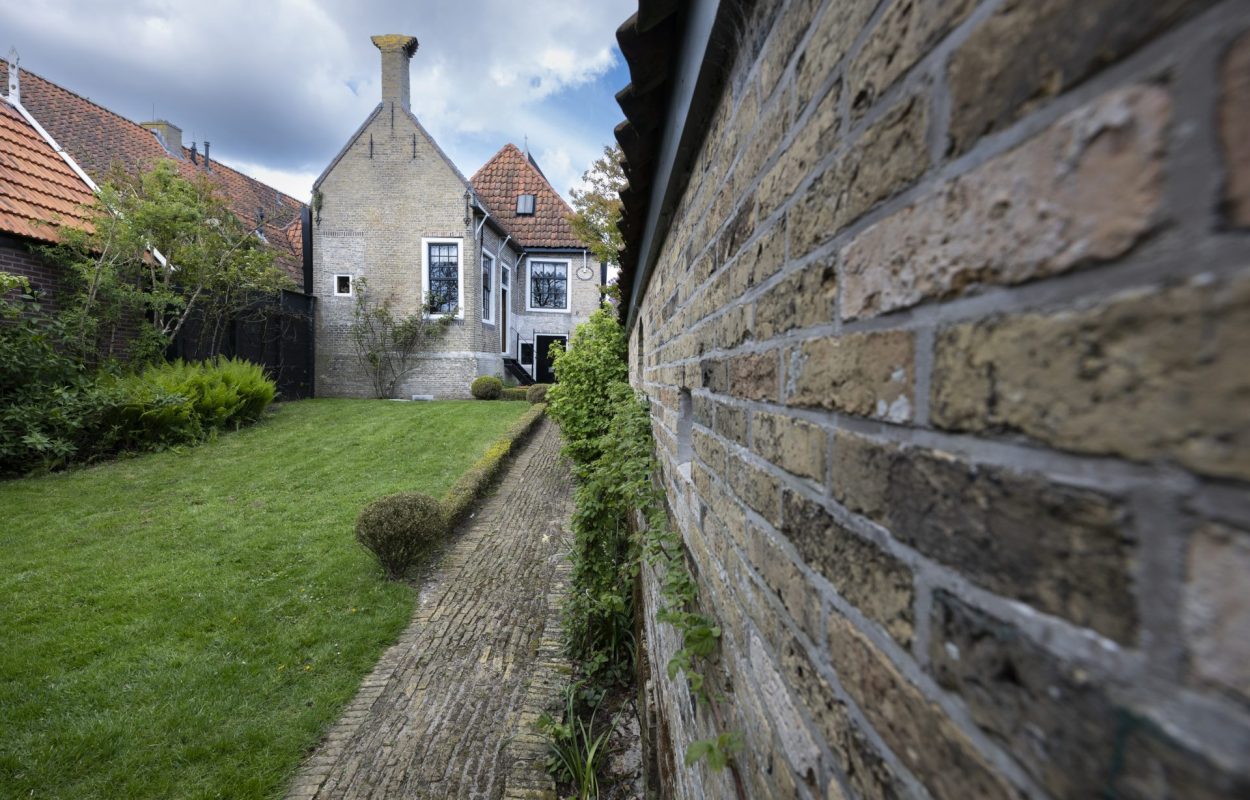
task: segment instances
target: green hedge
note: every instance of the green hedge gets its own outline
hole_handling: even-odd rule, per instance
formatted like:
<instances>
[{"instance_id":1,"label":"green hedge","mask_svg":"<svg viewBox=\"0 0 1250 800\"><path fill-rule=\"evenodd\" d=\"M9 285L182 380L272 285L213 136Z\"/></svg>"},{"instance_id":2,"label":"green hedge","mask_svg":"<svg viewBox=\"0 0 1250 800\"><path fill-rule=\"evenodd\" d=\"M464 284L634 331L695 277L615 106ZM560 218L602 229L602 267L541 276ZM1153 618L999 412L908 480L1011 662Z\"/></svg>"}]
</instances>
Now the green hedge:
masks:
<instances>
[{"instance_id":1,"label":"green hedge","mask_svg":"<svg viewBox=\"0 0 1250 800\"><path fill-rule=\"evenodd\" d=\"M442 499L449 525L453 527L466 516L499 472L511 450L529 434L544 414L545 405L535 405L526 411L501 439L495 442L479 460L456 482Z\"/></svg>"},{"instance_id":2,"label":"green hedge","mask_svg":"<svg viewBox=\"0 0 1250 800\"><path fill-rule=\"evenodd\" d=\"M493 376L480 376L471 383L470 390L473 397L480 400L491 400L498 399L501 395L503 391L503 384L501 379Z\"/></svg>"},{"instance_id":3,"label":"green hedge","mask_svg":"<svg viewBox=\"0 0 1250 800\"><path fill-rule=\"evenodd\" d=\"M502 390L501 400L510 401L527 401L527 391L525 387L509 387Z\"/></svg>"}]
</instances>

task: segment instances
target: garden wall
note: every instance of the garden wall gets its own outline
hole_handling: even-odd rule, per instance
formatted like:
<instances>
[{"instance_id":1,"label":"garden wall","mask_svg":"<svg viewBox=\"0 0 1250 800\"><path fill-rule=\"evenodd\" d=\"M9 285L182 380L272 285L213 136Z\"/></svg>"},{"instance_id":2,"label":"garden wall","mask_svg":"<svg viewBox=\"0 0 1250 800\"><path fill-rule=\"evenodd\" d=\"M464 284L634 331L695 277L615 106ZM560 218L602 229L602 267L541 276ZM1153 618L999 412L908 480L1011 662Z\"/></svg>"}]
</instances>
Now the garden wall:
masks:
<instances>
[{"instance_id":1,"label":"garden wall","mask_svg":"<svg viewBox=\"0 0 1250 800\"><path fill-rule=\"evenodd\" d=\"M1250 5L1196 0L761 0L741 21L725 88L630 331L632 382L649 396L672 518L684 535L705 608L723 627L713 705L694 706L683 682L664 678L664 665L677 646L670 626L655 622L657 576L644 573L653 732L668 754L660 769L676 797L1225 797L1250 795L1250 348ZM686 743L734 729L745 737L732 771L680 765Z\"/></svg>"}]
</instances>

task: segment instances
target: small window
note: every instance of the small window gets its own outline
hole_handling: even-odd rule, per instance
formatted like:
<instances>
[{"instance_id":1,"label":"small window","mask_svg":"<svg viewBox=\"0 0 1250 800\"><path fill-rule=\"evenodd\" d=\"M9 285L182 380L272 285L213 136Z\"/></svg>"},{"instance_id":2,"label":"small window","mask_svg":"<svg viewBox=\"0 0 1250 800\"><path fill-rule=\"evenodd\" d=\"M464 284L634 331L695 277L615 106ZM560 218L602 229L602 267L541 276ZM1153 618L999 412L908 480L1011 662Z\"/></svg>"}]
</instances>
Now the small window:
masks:
<instances>
[{"instance_id":1,"label":"small window","mask_svg":"<svg viewBox=\"0 0 1250 800\"><path fill-rule=\"evenodd\" d=\"M533 358L534 347L533 343L520 343L520 363L527 365L532 364Z\"/></svg>"},{"instance_id":2,"label":"small window","mask_svg":"<svg viewBox=\"0 0 1250 800\"><path fill-rule=\"evenodd\" d=\"M337 296L351 296L353 292L353 281L351 275L335 275L334 294Z\"/></svg>"},{"instance_id":3,"label":"small window","mask_svg":"<svg viewBox=\"0 0 1250 800\"><path fill-rule=\"evenodd\" d=\"M459 249L458 245L453 243L430 243L429 248L429 260L428 281L430 305L433 312L442 314L456 312L459 294L459 267L458 263Z\"/></svg>"},{"instance_id":4,"label":"small window","mask_svg":"<svg viewBox=\"0 0 1250 800\"><path fill-rule=\"evenodd\" d=\"M489 254L483 253L482 258L482 319L486 322L493 322L492 310L493 306L492 293L492 287L494 264L494 260Z\"/></svg>"},{"instance_id":5,"label":"small window","mask_svg":"<svg viewBox=\"0 0 1250 800\"><path fill-rule=\"evenodd\" d=\"M517 199L517 215L533 215L535 212L535 195L531 194L520 194Z\"/></svg>"},{"instance_id":6,"label":"small window","mask_svg":"<svg viewBox=\"0 0 1250 800\"><path fill-rule=\"evenodd\" d=\"M568 262L531 261L530 266L530 308L540 310L554 310L563 311L568 309Z\"/></svg>"}]
</instances>

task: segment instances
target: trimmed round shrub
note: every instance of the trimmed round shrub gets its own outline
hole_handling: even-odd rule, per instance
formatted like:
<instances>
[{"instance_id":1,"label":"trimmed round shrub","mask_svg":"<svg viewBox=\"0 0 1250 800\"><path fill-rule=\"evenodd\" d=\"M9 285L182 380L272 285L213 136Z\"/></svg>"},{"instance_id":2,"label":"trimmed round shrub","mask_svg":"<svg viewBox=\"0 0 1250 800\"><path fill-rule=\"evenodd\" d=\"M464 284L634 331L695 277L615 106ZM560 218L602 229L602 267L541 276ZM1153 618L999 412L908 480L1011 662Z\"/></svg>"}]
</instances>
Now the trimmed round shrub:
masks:
<instances>
[{"instance_id":1,"label":"trimmed round shrub","mask_svg":"<svg viewBox=\"0 0 1250 800\"><path fill-rule=\"evenodd\" d=\"M546 402L549 384L537 383L529 386L525 398L532 404L537 404Z\"/></svg>"},{"instance_id":2,"label":"trimmed round shrub","mask_svg":"<svg viewBox=\"0 0 1250 800\"><path fill-rule=\"evenodd\" d=\"M493 400L497 399L502 395L503 389L503 383L499 378L492 376L480 376L473 381L471 385L471 393L476 399L483 400Z\"/></svg>"},{"instance_id":3,"label":"trimmed round shrub","mask_svg":"<svg viewBox=\"0 0 1250 800\"><path fill-rule=\"evenodd\" d=\"M438 500L426 494L415 492L405 492L379 498L365 506L358 517L355 531L357 540L376 557L389 579L400 580L410 567L433 545L447 535L448 525L445 510Z\"/></svg>"}]
</instances>

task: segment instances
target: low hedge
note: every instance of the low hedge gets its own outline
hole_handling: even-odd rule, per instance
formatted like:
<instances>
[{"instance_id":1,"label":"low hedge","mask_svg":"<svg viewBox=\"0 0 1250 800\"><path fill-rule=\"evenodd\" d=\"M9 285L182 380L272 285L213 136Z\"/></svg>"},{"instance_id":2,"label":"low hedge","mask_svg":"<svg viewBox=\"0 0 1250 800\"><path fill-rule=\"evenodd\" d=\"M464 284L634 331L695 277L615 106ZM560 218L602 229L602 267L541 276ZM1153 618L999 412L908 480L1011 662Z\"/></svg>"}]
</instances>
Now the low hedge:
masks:
<instances>
[{"instance_id":1,"label":"low hedge","mask_svg":"<svg viewBox=\"0 0 1250 800\"><path fill-rule=\"evenodd\" d=\"M545 411L545 405L534 405L519 418L501 439L495 442L479 460L456 482L442 499L449 525L453 527L466 517L476 500L483 495L493 479L499 474L507 456L533 429Z\"/></svg>"},{"instance_id":2,"label":"low hedge","mask_svg":"<svg viewBox=\"0 0 1250 800\"><path fill-rule=\"evenodd\" d=\"M532 404L545 403L550 385L543 383L537 383L528 387L526 394L526 399Z\"/></svg>"},{"instance_id":3,"label":"low hedge","mask_svg":"<svg viewBox=\"0 0 1250 800\"><path fill-rule=\"evenodd\" d=\"M501 400L510 401L524 401L528 399L527 394L527 389L524 387L507 387L502 390Z\"/></svg>"},{"instance_id":4,"label":"low hedge","mask_svg":"<svg viewBox=\"0 0 1250 800\"><path fill-rule=\"evenodd\" d=\"M414 493L403 493L376 499L363 509L357 523L357 539L378 559L389 579L401 579L411 564L436 541L430 533L435 531L438 538L454 529L469 513L502 469L510 452L530 434L545 412L545 405L537 404L528 409L457 481L437 503L439 511L437 515L430 511L428 501L416 498ZM407 506L418 507L419 515L406 511Z\"/></svg>"}]
</instances>

